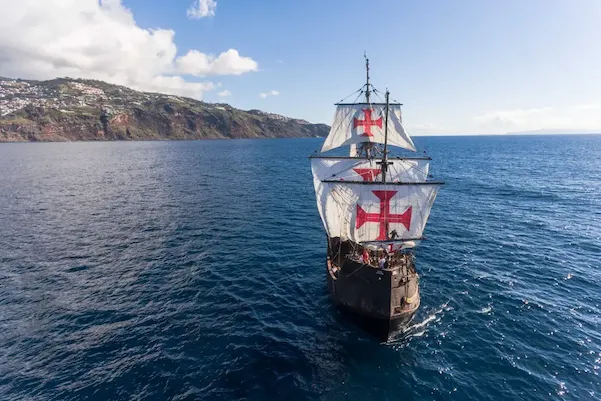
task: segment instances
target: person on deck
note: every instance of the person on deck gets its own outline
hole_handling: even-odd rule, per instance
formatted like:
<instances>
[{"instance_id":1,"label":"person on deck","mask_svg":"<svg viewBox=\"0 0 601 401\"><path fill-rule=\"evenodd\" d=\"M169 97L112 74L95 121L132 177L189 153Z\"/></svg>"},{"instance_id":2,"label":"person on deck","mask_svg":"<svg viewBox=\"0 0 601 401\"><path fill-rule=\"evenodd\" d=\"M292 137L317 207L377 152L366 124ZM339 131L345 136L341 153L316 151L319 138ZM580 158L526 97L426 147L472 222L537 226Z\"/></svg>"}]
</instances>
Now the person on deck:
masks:
<instances>
[{"instance_id":1,"label":"person on deck","mask_svg":"<svg viewBox=\"0 0 601 401\"><path fill-rule=\"evenodd\" d=\"M368 252L367 248L364 248L362 255L362 260L363 264L368 265L370 260L369 250Z\"/></svg>"},{"instance_id":2,"label":"person on deck","mask_svg":"<svg viewBox=\"0 0 601 401\"><path fill-rule=\"evenodd\" d=\"M385 255L382 255L379 261L379 268L381 269L385 269L387 266L387 259Z\"/></svg>"}]
</instances>

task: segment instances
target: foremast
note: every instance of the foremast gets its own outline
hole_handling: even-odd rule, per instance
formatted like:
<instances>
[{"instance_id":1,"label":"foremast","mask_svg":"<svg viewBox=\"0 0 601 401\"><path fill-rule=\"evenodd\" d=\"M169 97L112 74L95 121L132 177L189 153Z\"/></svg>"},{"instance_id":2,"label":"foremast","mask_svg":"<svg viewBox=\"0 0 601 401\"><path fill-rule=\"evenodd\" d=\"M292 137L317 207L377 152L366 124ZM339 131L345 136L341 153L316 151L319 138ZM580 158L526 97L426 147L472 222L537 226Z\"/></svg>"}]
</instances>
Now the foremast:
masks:
<instances>
[{"instance_id":1,"label":"foremast","mask_svg":"<svg viewBox=\"0 0 601 401\"><path fill-rule=\"evenodd\" d=\"M386 184L386 178L389 164L388 157L388 128L389 106L389 92L387 89L386 94L385 120L384 137L384 142L383 157L381 162L377 163L381 165L382 177L382 183Z\"/></svg>"}]
</instances>

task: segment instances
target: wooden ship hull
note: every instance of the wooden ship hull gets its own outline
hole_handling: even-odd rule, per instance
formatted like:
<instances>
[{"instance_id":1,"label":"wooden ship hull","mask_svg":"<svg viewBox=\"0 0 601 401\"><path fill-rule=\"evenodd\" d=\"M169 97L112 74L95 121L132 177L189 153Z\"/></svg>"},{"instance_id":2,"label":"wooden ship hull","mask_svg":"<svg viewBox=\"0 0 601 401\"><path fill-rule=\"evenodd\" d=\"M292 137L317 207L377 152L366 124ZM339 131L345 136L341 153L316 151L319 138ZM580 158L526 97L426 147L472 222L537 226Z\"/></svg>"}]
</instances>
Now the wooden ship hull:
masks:
<instances>
[{"instance_id":1,"label":"wooden ship hull","mask_svg":"<svg viewBox=\"0 0 601 401\"><path fill-rule=\"evenodd\" d=\"M414 256L410 253L398 253L391 258L391 263L384 268L379 268L377 264L377 252L365 262L358 254L352 252L353 245L349 242L342 242L335 238L328 241L328 255L326 263L326 274L328 290L331 298L351 320L366 331L377 337L382 341L387 341L392 333L399 331L410 322L418 309L420 304L418 277L414 267Z\"/></svg>"}]
</instances>

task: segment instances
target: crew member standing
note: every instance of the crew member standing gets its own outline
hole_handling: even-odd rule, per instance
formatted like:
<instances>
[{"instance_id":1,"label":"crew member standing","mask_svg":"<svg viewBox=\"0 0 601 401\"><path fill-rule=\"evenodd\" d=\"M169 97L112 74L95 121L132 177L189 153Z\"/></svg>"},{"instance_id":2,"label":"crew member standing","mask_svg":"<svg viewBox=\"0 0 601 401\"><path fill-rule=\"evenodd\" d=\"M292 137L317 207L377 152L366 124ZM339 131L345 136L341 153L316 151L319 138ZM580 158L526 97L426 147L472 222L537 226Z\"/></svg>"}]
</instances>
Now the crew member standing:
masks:
<instances>
[{"instance_id":1,"label":"crew member standing","mask_svg":"<svg viewBox=\"0 0 601 401\"><path fill-rule=\"evenodd\" d=\"M362 260L363 264L368 265L369 263L369 250L368 252L367 248L364 248L362 255Z\"/></svg>"}]
</instances>

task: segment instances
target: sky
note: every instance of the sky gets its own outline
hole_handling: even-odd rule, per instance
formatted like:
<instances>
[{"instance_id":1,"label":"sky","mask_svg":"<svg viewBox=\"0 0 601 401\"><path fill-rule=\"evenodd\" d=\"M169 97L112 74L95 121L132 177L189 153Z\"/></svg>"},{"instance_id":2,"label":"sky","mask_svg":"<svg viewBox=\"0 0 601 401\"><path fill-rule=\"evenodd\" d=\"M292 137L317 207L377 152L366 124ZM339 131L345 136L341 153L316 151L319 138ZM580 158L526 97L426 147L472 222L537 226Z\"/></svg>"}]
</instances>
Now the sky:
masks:
<instances>
[{"instance_id":1,"label":"sky","mask_svg":"<svg viewBox=\"0 0 601 401\"><path fill-rule=\"evenodd\" d=\"M393 99L403 103L403 119L410 133L421 135L460 134L496 134L539 129L601 132L601 0L453 0L139 0L0 0L0 76L30 79L65 77L99 79L141 90L182 95L210 102L223 102L242 109L256 109L329 124L334 114L334 104L360 88L365 80L363 52L370 57L372 84L381 91L390 90Z\"/></svg>"}]
</instances>

